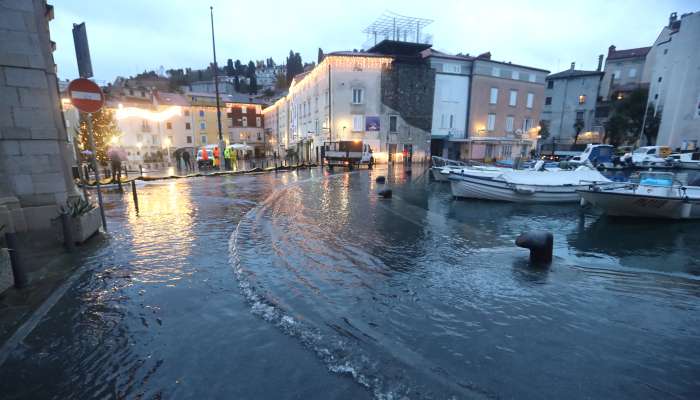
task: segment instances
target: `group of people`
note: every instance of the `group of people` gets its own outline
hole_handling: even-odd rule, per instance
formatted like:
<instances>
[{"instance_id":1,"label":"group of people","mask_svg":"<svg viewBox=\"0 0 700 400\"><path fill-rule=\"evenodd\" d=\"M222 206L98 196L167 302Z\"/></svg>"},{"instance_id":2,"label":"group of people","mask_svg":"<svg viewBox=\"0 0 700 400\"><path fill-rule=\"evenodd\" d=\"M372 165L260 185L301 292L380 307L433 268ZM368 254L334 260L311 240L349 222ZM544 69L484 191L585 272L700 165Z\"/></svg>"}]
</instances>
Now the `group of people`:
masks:
<instances>
[{"instance_id":1,"label":"group of people","mask_svg":"<svg viewBox=\"0 0 700 400\"><path fill-rule=\"evenodd\" d=\"M176 164L177 169L181 169L181 165L185 171L194 171L194 166L191 159L191 154L186 150L181 152L176 150L175 154Z\"/></svg>"}]
</instances>

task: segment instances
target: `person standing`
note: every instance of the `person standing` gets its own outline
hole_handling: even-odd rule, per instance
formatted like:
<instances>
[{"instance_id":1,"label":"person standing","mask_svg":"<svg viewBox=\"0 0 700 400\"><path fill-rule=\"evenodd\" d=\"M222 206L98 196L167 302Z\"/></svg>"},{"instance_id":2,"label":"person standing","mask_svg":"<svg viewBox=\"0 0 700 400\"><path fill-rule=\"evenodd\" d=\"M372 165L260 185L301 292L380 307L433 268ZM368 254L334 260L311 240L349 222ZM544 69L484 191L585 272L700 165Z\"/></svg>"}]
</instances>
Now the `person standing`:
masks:
<instances>
[{"instance_id":1,"label":"person standing","mask_svg":"<svg viewBox=\"0 0 700 400\"><path fill-rule=\"evenodd\" d=\"M182 157L184 162L184 166L187 172L188 171L193 170L191 162L190 155L189 151L185 150L182 154Z\"/></svg>"},{"instance_id":2,"label":"person standing","mask_svg":"<svg viewBox=\"0 0 700 400\"><path fill-rule=\"evenodd\" d=\"M121 181L121 157L118 151L115 149L110 152L110 157L112 173L112 182L115 183Z\"/></svg>"},{"instance_id":3,"label":"person standing","mask_svg":"<svg viewBox=\"0 0 700 400\"><path fill-rule=\"evenodd\" d=\"M234 171L237 171L237 150L232 149L231 152L231 164Z\"/></svg>"},{"instance_id":4,"label":"person standing","mask_svg":"<svg viewBox=\"0 0 700 400\"><path fill-rule=\"evenodd\" d=\"M176 170L180 170L181 168L181 161L182 155L180 151L176 151L175 154L176 166Z\"/></svg>"},{"instance_id":5,"label":"person standing","mask_svg":"<svg viewBox=\"0 0 700 400\"><path fill-rule=\"evenodd\" d=\"M227 146L224 151L224 165L226 170L230 170L231 168L231 155L232 149L231 149Z\"/></svg>"},{"instance_id":6,"label":"person standing","mask_svg":"<svg viewBox=\"0 0 700 400\"><path fill-rule=\"evenodd\" d=\"M220 157L218 145L217 147L214 147L213 152L213 164L212 164L214 168L217 168L219 164L219 159Z\"/></svg>"}]
</instances>

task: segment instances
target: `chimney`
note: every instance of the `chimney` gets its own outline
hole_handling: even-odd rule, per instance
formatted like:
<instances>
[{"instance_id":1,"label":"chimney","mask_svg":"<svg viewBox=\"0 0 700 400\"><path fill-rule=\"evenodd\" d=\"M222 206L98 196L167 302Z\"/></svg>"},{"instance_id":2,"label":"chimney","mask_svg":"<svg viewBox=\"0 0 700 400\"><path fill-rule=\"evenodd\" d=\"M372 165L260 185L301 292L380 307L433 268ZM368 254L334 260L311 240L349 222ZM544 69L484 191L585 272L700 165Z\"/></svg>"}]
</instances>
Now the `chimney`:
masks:
<instances>
[{"instance_id":1,"label":"chimney","mask_svg":"<svg viewBox=\"0 0 700 400\"><path fill-rule=\"evenodd\" d=\"M570 67L570 71L574 71L575 67L575 62L572 62Z\"/></svg>"},{"instance_id":2,"label":"chimney","mask_svg":"<svg viewBox=\"0 0 700 400\"><path fill-rule=\"evenodd\" d=\"M612 55L616 50L616 46L615 45L611 45L608 50L608 57Z\"/></svg>"},{"instance_id":3,"label":"chimney","mask_svg":"<svg viewBox=\"0 0 700 400\"><path fill-rule=\"evenodd\" d=\"M669 27L672 27L673 23L677 21L677 14L676 12L672 12L669 17Z\"/></svg>"},{"instance_id":4,"label":"chimney","mask_svg":"<svg viewBox=\"0 0 700 400\"><path fill-rule=\"evenodd\" d=\"M602 71L602 67L604 56L602 53L598 58L598 65L597 70L598 72Z\"/></svg>"}]
</instances>

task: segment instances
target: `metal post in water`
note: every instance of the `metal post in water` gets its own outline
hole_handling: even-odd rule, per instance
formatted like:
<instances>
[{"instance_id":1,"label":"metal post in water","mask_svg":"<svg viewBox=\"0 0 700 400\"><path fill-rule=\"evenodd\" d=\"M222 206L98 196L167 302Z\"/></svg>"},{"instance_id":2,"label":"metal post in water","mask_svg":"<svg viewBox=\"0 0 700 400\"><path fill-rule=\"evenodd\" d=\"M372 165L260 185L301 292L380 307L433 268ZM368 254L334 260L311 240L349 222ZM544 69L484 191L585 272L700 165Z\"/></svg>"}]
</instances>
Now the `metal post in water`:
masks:
<instances>
[{"instance_id":1,"label":"metal post in water","mask_svg":"<svg viewBox=\"0 0 700 400\"><path fill-rule=\"evenodd\" d=\"M137 190L136 187L135 180L132 180L131 183L133 199L135 207L135 208L137 215L139 211L138 200Z\"/></svg>"}]
</instances>

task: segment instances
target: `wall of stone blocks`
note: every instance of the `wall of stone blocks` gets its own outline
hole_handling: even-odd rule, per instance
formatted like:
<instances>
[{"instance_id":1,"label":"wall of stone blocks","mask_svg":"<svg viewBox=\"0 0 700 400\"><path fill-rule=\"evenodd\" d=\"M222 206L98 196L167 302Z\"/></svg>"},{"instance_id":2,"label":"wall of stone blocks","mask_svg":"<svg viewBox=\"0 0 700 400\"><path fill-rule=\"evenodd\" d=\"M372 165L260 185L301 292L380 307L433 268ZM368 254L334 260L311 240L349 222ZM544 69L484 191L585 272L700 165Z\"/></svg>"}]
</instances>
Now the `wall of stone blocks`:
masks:
<instances>
[{"instance_id":1,"label":"wall of stone blocks","mask_svg":"<svg viewBox=\"0 0 700 400\"><path fill-rule=\"evenodd\" d=\"M45 215L53 214L49 210L65 202L68 196L77 194L71 175L72 154L62 116L48 23L53 10L42 0L0 0L0 199L16 198L21 208L38 207L40 218L29 218L32 222L28 229L48 227L48 221L43 221Z\"/></svg>"}]
</instances>

